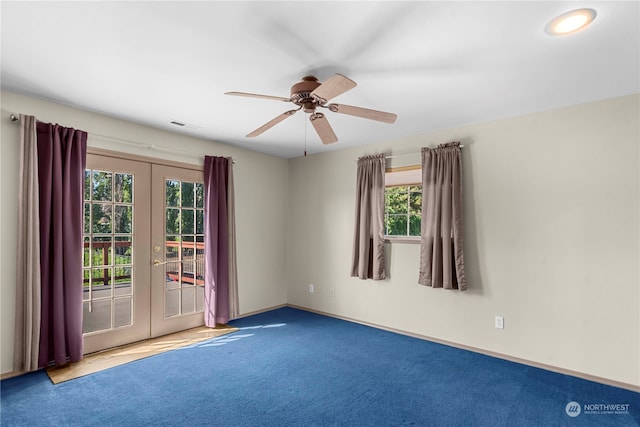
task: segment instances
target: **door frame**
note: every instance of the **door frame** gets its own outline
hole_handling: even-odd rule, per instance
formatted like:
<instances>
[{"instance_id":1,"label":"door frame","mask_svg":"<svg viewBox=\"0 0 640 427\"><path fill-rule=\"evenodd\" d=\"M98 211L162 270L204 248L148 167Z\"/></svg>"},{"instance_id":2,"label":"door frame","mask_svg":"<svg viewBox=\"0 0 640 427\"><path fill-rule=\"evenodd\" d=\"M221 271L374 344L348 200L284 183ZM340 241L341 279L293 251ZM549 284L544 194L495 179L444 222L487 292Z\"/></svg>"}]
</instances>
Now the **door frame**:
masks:
<instances>
[{"instance_id":1,"label":"door frame","mask_svg":"<svg viewBox=\"0 0 640 427\"><path fill-rule=\"evenodd\" d=\"M201 321L190 319L187 326L181 325L178 329L166 326L166 322L160 322L164 326L158 327L153 327L154 322L152 314L154 310L164 313L164 300L158 301L158 295L154 297L152 277L154 253L152 239L152 221L148 221L146 226L136 226L135 237L139 244L136 248L134 265L139 267L143 283L137 294L146 293L146 296L138 295L139 299L134 296L135 309L133 322L144 320L146 324L145 333L128 336L122 333L128 326L102 332L89 333L83 336L84 349L82 353L86 354L131 343L204 324L204 316L202 311L191 317L201 317ZM110 158L117 161L123 165L127 165L131 162L146 164L148 184L145 201L140 210L146 210L151 218L153 196L150 191L153 186L152 177L153 166L167 166L195 172L203 175L204 168L202 164L193 164L92 147L88 147L86 156ZM138 313L138 304L145 304L147 308L144 314ZM161 221L160 228L164 227L164 221ZM163 203L165 198L160 196ZM164 241L161 245L164 249ZM153 304L159 304L156 308Z\"/></svg>"}]
</instances>

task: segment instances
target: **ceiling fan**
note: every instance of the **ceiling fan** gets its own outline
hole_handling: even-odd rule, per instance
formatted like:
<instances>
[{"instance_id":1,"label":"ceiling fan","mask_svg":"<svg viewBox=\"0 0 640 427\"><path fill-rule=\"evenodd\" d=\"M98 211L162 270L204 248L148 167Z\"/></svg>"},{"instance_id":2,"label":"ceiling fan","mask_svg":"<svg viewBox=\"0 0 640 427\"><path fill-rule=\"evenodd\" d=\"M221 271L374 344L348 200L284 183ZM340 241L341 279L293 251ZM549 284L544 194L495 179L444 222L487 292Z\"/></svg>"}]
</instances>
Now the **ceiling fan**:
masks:
<instances>
[{"instance_id":1,"label":"ceiling fan","mask_svg":"<svg viewBox=\"0 0 640 427\"><path fill-rule=\"evenodd\" d=\"M228 95L261 98L294 103L298 108L284 112L247 135L247 137L256 137L264 132L302 109L306 113L310 113L310 121L318 134L323 144L329 144L339 141L328 121L323 113L316 111L318 107L327 109L333 112L389 123L394 123L397 118L396 114L347 105L334 103L328 104L328 101L356 86L355 82L343 75L337 73L321 84L315 76L306 76L291 87L291 94L289 98L274 96L240 92L225 92Z\"/></svg>"}]
</instances>

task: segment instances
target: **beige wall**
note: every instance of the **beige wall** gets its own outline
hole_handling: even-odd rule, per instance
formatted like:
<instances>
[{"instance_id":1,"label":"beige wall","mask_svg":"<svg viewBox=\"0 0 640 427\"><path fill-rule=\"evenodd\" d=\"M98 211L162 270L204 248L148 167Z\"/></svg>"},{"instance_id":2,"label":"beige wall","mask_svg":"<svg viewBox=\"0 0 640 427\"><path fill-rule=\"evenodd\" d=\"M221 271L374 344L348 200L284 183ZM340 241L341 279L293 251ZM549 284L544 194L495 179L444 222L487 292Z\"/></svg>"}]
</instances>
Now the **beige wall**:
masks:
<instances>
[{"instance_id":1,"label":"beige wall","mask_svg":"<svg viewBox=\"0 0 640 427\"><path fill-rule=\"evenodd\" d=\"M379 144L292 160L289 164L291 219L288 241L289 303L337 315L478 348L632 385L640 386L639 199L639 99L637 95L469 126ZM386 244L389 279L378 282L349 278L357 157L377 153L418 153L421 146L432 146L458 139L463 143L467 292L447 291L417 285L419 246L410 244ZM391 166L419 162L419 155L391 158ZM504 316L504 330L494 329L494 316ZM315 284L315 294L308 293L308 284Z\"/></svg>"},{"instance_id":2,"label":"beige wall","mask_svg":"<svg viewBox=\"0 0 640 427\"><path fill-rule=\"evenodd\" d=\"M15 266L15 251L17 216L16 202L17 198L16 186L18 173L19 124L9 122L9 115L21 113L34 115L39 119L89 131L88 146L202 165L204 152L210 155L232 156L236 161L234 172L236 195L237 247L240 306L241 313L256 311L286 303L285 259L282 255L285 251L286 220L288 201L288 177L286 160L221 144L162 131L93 113L83 111L2 91L0 123L2 127L0 158L1 165L0 248L0 341L1 373L12 371L13 333L16 271ZM170 152L140 148L95 136L96 134L193 152L195 155L182 155Z\"/></svg>"},{"instance_id":3,"label":"beige wall","mask_svg":"<svg viewBox=\"0 0 640 427\"><path fill-rule=\"evenodd\" d=\"M44 121L57 122L99 134L162 146L235 157L240 308L245 313L288 303L587 374L640 386L639 199L640 96L636 95L514 118L451 129L374 145L306 157L288 161L216 143L183 136L4 92L0 121L2 128L0 186L2 204L0 210L0 336L2 373L11 370L15 273L14 249L16 219L17 125L8 121L9 113L31 113ZM446 291L417 286L419 245L387 244L388 280L377 282L349 278L355 182L356 158L363 155L417 153L422 146L432 146L452 140L462 140L465 181L467 292ZM89 146L201 164L198 156L180 156L160 151L152 152L90 136ZM418 153L391 159L391 166L418 163ZM505 330L494 329L495 315L505 316ZM308 293L308 284L315 284L315 294Z\"/></svg>"}]
</instances>

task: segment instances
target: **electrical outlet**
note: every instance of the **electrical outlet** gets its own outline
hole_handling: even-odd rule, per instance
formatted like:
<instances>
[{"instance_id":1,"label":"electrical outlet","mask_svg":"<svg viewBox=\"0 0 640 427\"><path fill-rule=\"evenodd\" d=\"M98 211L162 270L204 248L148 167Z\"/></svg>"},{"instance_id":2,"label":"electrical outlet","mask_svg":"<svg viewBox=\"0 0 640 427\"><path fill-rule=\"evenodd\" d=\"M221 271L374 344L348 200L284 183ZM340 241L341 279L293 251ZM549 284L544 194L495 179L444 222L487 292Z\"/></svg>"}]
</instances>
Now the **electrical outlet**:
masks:
<instances>
[{"instance_id":1,"label":"electrical outlet","mask_svg":"<svg viewBox=\"0 0 640 427\"><path fill-rule=\"evenodd\" d=\"M313 284L309 284L309 293L314 293L314 286Z\"/></svg>"},{"instance_id":2,"label":"electrical outlet","mask_svg":"<svg viewBox=\"0 0 640 427\"><path fill-rule=\"evenodd\" d=\"M504 318L501 316L495 316L495 328L498 329L503 329L504 327Z\"/></svg>"}]
</instances>

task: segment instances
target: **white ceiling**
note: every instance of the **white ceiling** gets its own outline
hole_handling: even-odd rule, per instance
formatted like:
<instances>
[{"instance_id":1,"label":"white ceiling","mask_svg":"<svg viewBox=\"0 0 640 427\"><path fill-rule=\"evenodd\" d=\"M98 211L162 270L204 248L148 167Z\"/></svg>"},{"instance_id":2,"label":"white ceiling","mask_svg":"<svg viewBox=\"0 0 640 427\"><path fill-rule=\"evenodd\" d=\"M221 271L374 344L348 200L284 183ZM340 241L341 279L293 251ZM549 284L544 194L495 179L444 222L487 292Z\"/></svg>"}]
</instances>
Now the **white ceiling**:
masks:
<instances>
[{"instance_id":1,"label":"white ceiling","mask_svg":"<svg viewBox=\"0 0 640 427\"><path fill-rule=\"evenodd\" d=\"M346 148L445 128L640 92L640 3L636 1L426 2L323 2L319 1L281 2L12 2L2 1L1 88L177 132L289 158L302 156L306 137L309 153ZM396 113L399 117L394 125L329 112L325 113L340 141L324 147L303 113L298 113L258 137L249 140L245 135L294 105L271 100L225 96L224 91L240 91L287 97L291 86L305 75L314 74L322 81L338 71L356 81L359 86L331 101ZM546 35L543 28L554 16L581 7L592 7L598 14L592 25L579 33L562 37ZM189 124L182 129L168 123L174 120Z\"/></svg>"}]
</instances>

